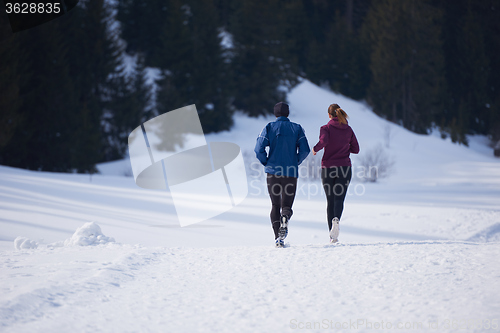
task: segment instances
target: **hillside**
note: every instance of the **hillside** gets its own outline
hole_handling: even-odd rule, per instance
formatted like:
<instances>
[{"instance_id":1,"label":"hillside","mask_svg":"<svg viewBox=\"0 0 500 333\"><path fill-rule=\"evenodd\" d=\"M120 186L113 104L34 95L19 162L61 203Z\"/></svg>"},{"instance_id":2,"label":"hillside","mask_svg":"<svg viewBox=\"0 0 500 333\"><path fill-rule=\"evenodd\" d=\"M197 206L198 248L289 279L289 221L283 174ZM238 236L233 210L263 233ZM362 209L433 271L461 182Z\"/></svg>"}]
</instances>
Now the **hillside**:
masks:
<instances>
[{"instance_id":1,"label":"hillside","mask_svg":"<svg viewBox=\"0 0 500 333\"><path fill-rule=\"evenodd\" d=\"M468 331L482 331L477 321L493 326L500 310L500 266L497 259L500 254L500 163L474 138L472 148L456 145L435 135L416 135L378 117L366 106L304 81L289 94L291 112L290 119L303 125L311 146L316 143L320 126L327 122L326 107L336 102L346 110L361 147L360 155L353 158L355 167L369 150L380 145L394 164L389 176L374 183L355 181L346 202L338 245L328 245L324 196L317 180L301 179L288 238L289 248L275 249L268 216L270 203L258 172L249 172L249 195L241 205L210 220L180 229L169 192L140 189L131 177L125 177L128 160L98 166L103 174L91 175L36 172L0 166L0 328L6 332L50 331L107 332L159 331L180 332L282 332L310 326L311 331L323 331L347 323L355 331L371 331L367 323L385 323L385 329L414 324L418 331L453 331L452 323L470 325ZM249 166L256 136L271 118L248 118L237 114L234 128L230 131L207 135L207 141L230 141L241 146ZM100 245L88 246L74 245L91 243L80 227L91 220L100 225L103 235L115 238L115 243L102 236ZM15 250L14 241L20 235L38 243L38 248ZM385 139L388 125L391 129L389 143Z\"/></svg>"}]
</instances>

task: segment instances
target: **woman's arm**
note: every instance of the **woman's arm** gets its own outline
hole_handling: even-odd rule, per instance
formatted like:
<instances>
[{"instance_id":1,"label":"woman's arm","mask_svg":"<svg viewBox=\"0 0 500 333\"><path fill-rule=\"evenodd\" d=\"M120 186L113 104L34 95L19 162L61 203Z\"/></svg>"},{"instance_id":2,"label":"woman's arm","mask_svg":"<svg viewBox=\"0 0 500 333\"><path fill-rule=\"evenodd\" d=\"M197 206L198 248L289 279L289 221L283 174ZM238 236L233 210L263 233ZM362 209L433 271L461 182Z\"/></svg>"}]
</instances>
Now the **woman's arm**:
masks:
<instances>
[{"instance_id":1,"label":"woman's arm","mask_svg":"<svg viewBox=\"0 0 500 333\"><path fill-rule=\"evenodd\" d=\"M360 150L358 142L356 137L353 131L352 134L350 144L350 152L354 154L358 154Z\"/></svg>"},{"instance_id":2,"label":"woman's arm","mask_svg":"<svg viewBox=\"0 0 500 333\"><path fill-rule=\"evenodd\" d=\"M313 155L316 155L317 152L325 147L328 142L329 138L329 133L326 126L323 126L320 128L320 132L319 141L313 148Z\"/></svg>"}]
</instances>

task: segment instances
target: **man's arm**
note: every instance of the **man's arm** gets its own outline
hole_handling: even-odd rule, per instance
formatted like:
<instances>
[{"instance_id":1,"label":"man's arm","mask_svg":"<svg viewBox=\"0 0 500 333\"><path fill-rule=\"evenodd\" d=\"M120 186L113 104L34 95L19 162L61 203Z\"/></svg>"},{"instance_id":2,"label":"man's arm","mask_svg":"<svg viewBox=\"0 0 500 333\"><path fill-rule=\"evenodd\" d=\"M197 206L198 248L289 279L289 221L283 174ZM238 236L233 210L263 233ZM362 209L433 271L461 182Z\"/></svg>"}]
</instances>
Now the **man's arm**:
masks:
<instances>
[{"instance_id":1,"label":"man's arm","mask_svg":"<svg viewBox=\"0 0 500 333\"><path fill-rule=\"evenodd\" d=\"M255 151L257 157L261 163L264 167L267 163L268 158L267 154L265 150L265 147L270 145L270 143L268 135L268 129L267 131L268 126L266 126L262 131L258 137L254 151Z\"/></svg>"},{"instance_id":2,"label":"man's arm","mask_svg":"<svg viewBox=\"0 0 500 333\"><path fill-rule=\"evenodd\" d=\"M307 139L305 135L305 132L302 127L300 127L299 134L299 138L297 143L298 149L298 165L300 165L308 155L310 152L310 147L309 147Z\"/></svg>"}]
</instances>

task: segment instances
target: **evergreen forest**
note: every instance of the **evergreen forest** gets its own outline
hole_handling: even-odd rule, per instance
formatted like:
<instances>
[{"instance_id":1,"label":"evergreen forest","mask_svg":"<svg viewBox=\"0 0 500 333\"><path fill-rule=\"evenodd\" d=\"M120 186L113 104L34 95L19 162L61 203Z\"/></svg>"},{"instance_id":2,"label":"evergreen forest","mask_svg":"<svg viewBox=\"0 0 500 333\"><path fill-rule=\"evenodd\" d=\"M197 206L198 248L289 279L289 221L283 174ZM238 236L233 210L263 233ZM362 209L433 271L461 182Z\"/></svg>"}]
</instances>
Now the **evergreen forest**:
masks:
<instances>
[{"instance_id":1,"label":"evergreen forest","mask_svg":"<svg viewBox=\"0 0 500 333\"><path fill-rule=\"evenodd\" d=\"M59 18L0 40L0 164L34 170L93 173L97 163L126 157L128 133L143 122L157 115L187 105L196 104L205 133L230 130L234 112L241 111L252 117L272 113L274 104L286 99L286 92L304 78L356 100L365 100L377 114L414 132L425 134L436 129L456 143L467 145L467 134L486 134L496 143L500 137L500 0L112 0L80 0L75 8ZM148 75L153 67L158 74L153 83Z\"/></svg>"}]
</instances>

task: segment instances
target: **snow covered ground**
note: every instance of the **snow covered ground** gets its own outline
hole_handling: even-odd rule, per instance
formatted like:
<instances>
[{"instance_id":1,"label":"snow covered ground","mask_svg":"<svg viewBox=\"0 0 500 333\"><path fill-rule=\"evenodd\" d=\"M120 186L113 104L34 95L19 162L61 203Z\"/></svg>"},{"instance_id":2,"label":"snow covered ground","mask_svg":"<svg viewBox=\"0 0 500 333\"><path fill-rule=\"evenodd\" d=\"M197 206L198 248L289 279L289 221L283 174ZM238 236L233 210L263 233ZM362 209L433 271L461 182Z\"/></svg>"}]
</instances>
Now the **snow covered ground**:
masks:
<instances>
[{"instance_id":1,"label":"snow covered ground","mask_svg":"<svg viewBox=\"0 0 500 333\"><path fill-rule=\"evenodd\" d=\"M434 135L417 135L377 117L368 107L304 81L289 94L291 110L290 120L303 124L311 146L316 143L320 126L327 122L326 110L329 104L338 103L351 117L350 122L360 142L361 154L353 158L355 172L370 149L381 147L394 164L389 176L375 183L353 182L346 202L338 245L328 245L324 194L317 179L300 178L288 240L290 247L275 250L268 216L270 205L262 180L261 170L252 165L255 138L270 118L250 119L238 114L232 131L207 135L207 141L229 141L240 145L248 162L249 194L242 204L227 212L202 223L180 228L169 192L139 189L134 183L127 160L100 165L101 175L83 175L34 172L0 166L0 332L64 331L91 332L217 332L370 331L374 330L448 332L500 332L500 160L496 159L481 137L471 137L471 148L453 144ZM307 163L318 163L320 158L311 156Z\"/></svg>"},{"instance_id":2,"label":"snow covered ground","mask_svg":"<svg viewBox=\"0 0 500 333\"><path fill-rule=\"evenodd\" d=\"M499 310L498 293L498 267L499 245L492 243L479 244L459 241L429 241L423 242L347 243L336 245L303 245L280 249L264 246L225 248L158 248L111 244L88 248L62 248L2 253L2 306L0 310L3 332L65 332L69 331L86 332L104 331L127 332L290 332L314 322L322 323L315 331L331 331L339 324L353 331L370 331L367 325L410 325L416 331L448 331L445 325L462 324L462 320L490 320L498 319ZM437 322L440 329L428 329Z\"/></svg>"}]
</instances>

